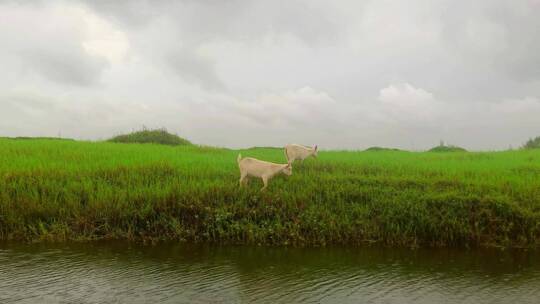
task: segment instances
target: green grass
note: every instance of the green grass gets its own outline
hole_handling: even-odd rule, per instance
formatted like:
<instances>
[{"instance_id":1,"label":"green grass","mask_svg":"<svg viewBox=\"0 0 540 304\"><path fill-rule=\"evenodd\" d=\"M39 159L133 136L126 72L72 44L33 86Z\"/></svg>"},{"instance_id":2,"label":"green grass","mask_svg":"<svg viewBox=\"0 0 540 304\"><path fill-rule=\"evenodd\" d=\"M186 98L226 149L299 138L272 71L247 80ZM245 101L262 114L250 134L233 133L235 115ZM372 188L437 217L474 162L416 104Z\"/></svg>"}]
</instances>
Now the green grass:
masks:
<instances>
[{"instance_id":1,"label":"green grass","mask_svg":"<svg viewBox=\"0 0 540 304\"><path fill-rule=\"evenodd\" d=\"M108 239L205 241L231 243L311 245L378 243L400 246L477 246L540 247L540 150L529 150L483 153L422 153L395 151L362 152L320 151L318 159L307 159L303 164L295 163L292 177L274 177L267 192L260 193L261 182L253 179L247 188L238 188L237 154L283 163L285 159L282 149L250 149L241 151L193 146L168 146L148 144L127 144L82 142L55 140L18 140L0 139L0 239L37 240L77 240Z\"/></svg>"}]
</instances>

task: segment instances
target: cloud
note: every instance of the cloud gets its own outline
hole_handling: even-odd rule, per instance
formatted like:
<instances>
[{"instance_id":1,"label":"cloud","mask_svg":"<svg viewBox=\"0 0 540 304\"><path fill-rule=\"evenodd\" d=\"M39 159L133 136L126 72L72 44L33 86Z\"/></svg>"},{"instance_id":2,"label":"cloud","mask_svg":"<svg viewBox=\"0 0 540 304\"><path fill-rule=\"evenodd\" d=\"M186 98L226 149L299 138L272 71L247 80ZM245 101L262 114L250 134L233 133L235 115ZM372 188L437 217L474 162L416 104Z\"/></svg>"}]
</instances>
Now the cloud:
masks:
<instances>
[{"instance_id":1,"label":"cloud","mask_svg":"<svg viewBox=\"0 0 540 304\"><path fill-rule=\"evenodd\" d=\"M464 6L456 2L450 2L445 5L445 13L442 17L443 35L443 42L467 63L472 70L476 67L487 68L494 68L505 75L517 81L535 81L540 80L540 68L537 63L539 62L540 39L538 35L533 34L534 29L540 28L540 20L536 17L540 11L540 3L534 0L513 2L503 1L484 1L471 2Z\"/></svg>"},{"instance_id":2,"label":"cloud","mask_svg":"<svg viewBox=\"0 0 540 304\"><path fill-rule=\"evenodd\" d=\"M433 94L420 88L416 88L407 83L399 83L401 84L390 85L380 90L378 98L381 104L381 109L390 119L397 121L419 123L430 123L437 120L444 104L434 99Z\"/></svg>"},{"instance_id":3,"label":"cloud","mask_svg":"<svg viewBox=\"0 0 540 304\"><path fill-rule=\"evenodd\" d=\"M220 80L216 73L215 66L211 58L208 58L198 52L187 49L180 49L171 53L167 61L177 75L185 81L191 83L201 85L204 89L213 90L221 90L225 89L225 85Z\"/></svg>"},{"instance_id":4,"label":"cloud","mask_svg":"<svg viewBox=\"0 0 540 304\"><path fill-rule=\"evenodd\" d=\"M257 145L280 145L290 141L330 148L362 148L375 145L420 149L429 148L441 139L473 149L507 148L540 133L537 121L540 90L538 20L539 1L476 1L464 4L448 0L396 2L380 1L346 1L334 2L305 0L285 1L138 1L54 1L2 1L0 5L0 54L0 135L56 135L60 129L64 135L89 139L102 138L142 126L165 127L202 144L242 147Z\"/></svg>"},{"instance_id":5,"label":"cloud","mask_svg":"<svg viewBox=\"0 0 540 304\"><path fill-rule=\"evenodd\" d=\"M328 6L312 1L293 1L270 3L266 1L245 1L241 0L223 1L194 1L190 0L174 1L131 1L127 3L96 0L98 1L80 1L106 17L111 18L131 27L148 26L164 18L172 20L177 27L161 34L177 33L191 45L199 45L206 41L223 40L259 41L267 35L284 36L291 35L306 43L315 45L332 40L339 34L337 25Z\"/></svg>"},{"instance_id":6,"label":"cloud","mask_svg":"<svg viewBox=\"0 0 540 304\"><path fill-rule=\"evenodd\" d=\"M85 29L84 32L84 38L81 44L87 53L93 56L106 58L110 64L118 64L123 62L129 58L129 50L130 48L129 41L126 34L111 23L105 19L86 11L81 11Z\"/></svg>"},{"instance_id":7,"label":"cloud","mask_svg":"<svg viewBox=\"0 0 540 304\"><path fill-rule=\"evenodd\" d=\"M1 130L10 129L12 136L57 136L60 132L63 136L75 138L106 138L123 128L131 128L141 126L137 122L146 115L144 107L140 104L132 103L119 104L106 100L80 98L76 101L56 96L49 96L33 91L20 90L0 95L0 103L2 107L2 113L0 113L0 126Z\"/></svg>"},{"instance_id":8,"label":"cloud","mask_svg":"<svg viewBox=\"0 0 540 304\"><path fill-rule=\"evenodd\" d=\"M263 1L155 1L151 3L144 1L114 4L109 1L82 1L85 5L112 20L128 26L133 30L143 32L142 37L136 32L132 32L132 40L139 44L141 54L156 64L160 64L164 70L170 69L183 80L210 90L227 90L230 75L225 75L217 70L219 63L210 47L222 44L239 43L242 48L256 46L261 44L278 45L293 40L307 46L319 46L336 40L340 33L331 18L327 16L328 8L309 2L289 2L285 5L276 5ZM228 54L219 53L216 57L223 57Z\"/></svg>"},{"instance_id":9,"label":"cloud","mask_svg":"<svg viewBox=\"0 0 540 304\"><path fill-rule=\"evenodd\" d=\"M499 103L494 104L491 108L494 112L502 114L517 114L536 113L540 112L540 99L535 97L526 97L522 99L505 100Z\"/></svg>"},{"instance_id":10,"label":"cloud","mask_svg":"<svg viewBox=\"0 0 540 304\"><path fill-rule=\"evenodd\" d=\"M196 130L199 135L203 134L198 140L206 142L213 142L221 145L237 147L246 146L237 138L248 139L247 146L264 145L273 145L277 146L292 142L317 143L336 146L335 135L337 131L345 139L348 125L343 123L351 113L347 113L345 108L339 106L338 102L327 93L310 87L303 87L295 90L290 90L282 92L266 92L252 99L232 98L225 95L208 95L203 98L204 102L189 104L187 117L190 125L204 126L208 131ZM217 132L211 127L215 125L221 128L222 132ZM203 112L204 116L196 115Z\"/></svg>"},{"instance_id":11,"label":"cloud","mask_svg":"<svg viewBox=\"0 0 540 304\"><path fill-rule=\"evenodd\" d=\"M237 111L257 124L264 126L294 127L311 129L322 123L330 128L332 124L340 125L340 109L337 102L325 92L317 91L310 87L304 87L297 90L280 93L267 93L260 96L254 101L240 101L231 105L230 109Z\"/></svg>"},{"instance_id":12,"label":"cloud","mask_svg":"<svg viewBox=\"0 0 540 304\"><path fill-rule=\"evenodd\" d=\"M127 48L127 41L120 31L114 29L104 20L80 7L55 5L51 6L15 5L8 2L0 5L0 17L7 26L0 27L0 60L8 62L12 69L10 73L16 73L23 77L28 74L41 77L45 80L70 85L88 86L96 84L104 70L109 67L110 62L121 59Z\"/></svg>"}]
</instances>

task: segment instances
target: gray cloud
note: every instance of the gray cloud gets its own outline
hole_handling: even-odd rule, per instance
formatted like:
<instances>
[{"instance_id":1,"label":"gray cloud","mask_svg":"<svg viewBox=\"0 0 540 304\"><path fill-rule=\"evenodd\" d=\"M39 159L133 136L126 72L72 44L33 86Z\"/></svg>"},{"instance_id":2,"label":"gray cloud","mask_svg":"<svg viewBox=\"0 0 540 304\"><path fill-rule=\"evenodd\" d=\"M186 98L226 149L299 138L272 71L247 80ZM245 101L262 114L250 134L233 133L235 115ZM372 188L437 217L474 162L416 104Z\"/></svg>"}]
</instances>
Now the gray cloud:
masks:
<instances>
[{"instance_id":1,"label":"gray cloud","mask_svg":"<svg viewBox=\"0 0 540 304\"><path fill-rule=\"evenodd\" d=\"M213 90L224 90L224 85L216 74L214 63L208 58L206 58L189 50L180 49L175 51L169 55L169 57L165 62L185 81L191 83L200 84L204 89Z\"/></svg>"},{"instance_id":2,"label":"gray cloud","mask_svg":"<svg viewBox=\"0 0 540 304\"><path fill-rule=\"evenodd\" d=\"M99 58L87 57L79 51L70 52L70 50L33 50L27 52L23 51L19 52L19 55L28 69L38 74L48 80L59 82L65 84L81 85L84 86L96 84L100 76L102 71L107 65L105 61Z\"/></svg>"},{"instance_id":3,"label":"gray cloud","mask_svg":"<svg viewBox=\"0 0 540 304\"><path fill-rule=\"evenodd\" d=\"M374 145L421 149L437 144L440 139L472 149L498 149L518 145L529 137L539 135L540 66L539 1L490 1L458 2L449 0L400 2L370 1L244 1L60 1L0 2L0 43L0 64L4 70L0 77L0 135L56 135L58 131L77 138L101 138L141 126L166 127L202 144L229 146L281 145L287 142L298 142L336 148L363 148Z\"/></svg>"},{"instance_id":4,"label":"gray cloud","mask_svg":"<svg viewBox=\"0 0 540 304\"><path fill-rule=\"evenodd\" d=\"M275 2L238 0L226 1L209 0L197 1L192 0L170 1L104 1L81 1L86 5L94 9L103 16L111 18L129 27L144 26L163 18L172 19L176 27L172 31L181 33L183 38L195 44L211 40L262 40L266 34L290 34L307 43L312 44L324 43L335 38L339 33L336 22L332 18L331 11L319 1L273 1Z\"/></svg>"},{"instance_id":5,"label":"gray cloud","mask_svg":"<svg viewBox=\"0 0 540 304\"><path fill-rule=\"evenodd\" d=\"M467 3L464 7L463 3L451 2L445 7L445 12L442 16L445 35L449 43L448 47L454 47L473 68L479 64L488 65L500 70L519 81L532 81L540 79L540 69L538 64L540 56L535 50L540 50L540 36L533 33L540 27L540 19L536 17L540 12L540 2L534 1L478 1Z\"/></svg>"},{"instance_id":6,"label":"gray cloud","mask_svg":"<svg viewBox=\"0 0 540 304\"><path fill-rule=\"evenodd\" d=\"M16 64L19 69L9 72L16 72L26 74L34 74L46 80L71 85L91 85L97 82L102 72L107 66L106 60L88 53L84 50L84 31L81 27L79 18L84 15L80 10L72 9L63 9L59 7L49 7L41 3L37 5L20 5L10 2L0 6L0 19L4 20L0 28L0 55L3 61L9 61L10 65ZM75 15L71 16L61 16L70 13Z\"/></svg>"}]
</instances>

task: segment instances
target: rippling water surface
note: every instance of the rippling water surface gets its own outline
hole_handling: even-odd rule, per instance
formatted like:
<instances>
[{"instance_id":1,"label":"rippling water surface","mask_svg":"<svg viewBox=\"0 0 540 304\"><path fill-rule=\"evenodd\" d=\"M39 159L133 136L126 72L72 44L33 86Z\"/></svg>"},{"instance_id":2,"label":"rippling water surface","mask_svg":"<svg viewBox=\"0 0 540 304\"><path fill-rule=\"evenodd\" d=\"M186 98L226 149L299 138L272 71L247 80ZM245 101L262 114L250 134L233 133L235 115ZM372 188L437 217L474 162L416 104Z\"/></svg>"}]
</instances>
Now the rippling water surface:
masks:
<instances>
[{"instance_id":1,"label":"rippling water surface","mask_svg":"<svg viewBox=\"0 0 540 304\"><path fill-rule=\"evenodd\" d=\"M481 250L411 250L380 248L336 248L302 249L231 246L220 247L179 244L162 244L155 246L145 246L123 243L66 244L60 245L40 244L34 245L3 243L0 247L0 303L232 303L243 302L282 303L540 303L540 256L539 252Z\"/></svg>"}]
</instances>

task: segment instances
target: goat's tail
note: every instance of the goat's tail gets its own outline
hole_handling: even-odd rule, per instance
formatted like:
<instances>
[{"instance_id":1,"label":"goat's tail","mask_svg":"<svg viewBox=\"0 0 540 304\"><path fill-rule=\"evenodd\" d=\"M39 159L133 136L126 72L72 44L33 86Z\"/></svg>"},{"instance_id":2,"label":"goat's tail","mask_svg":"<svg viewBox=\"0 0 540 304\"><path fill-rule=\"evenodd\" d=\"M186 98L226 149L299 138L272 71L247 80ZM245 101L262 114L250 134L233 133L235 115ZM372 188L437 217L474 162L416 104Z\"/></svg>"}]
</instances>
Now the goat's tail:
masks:
<instances>
[{"instance_id":1,"label":"goat's tail","mask_svg":"<svg viewBox=\"0 0 540 304\"><path fill-rule=\"evenodd\" d=\"M241 154L239 152L237 159L237 161L239 164L242 158Z\"/></svg>"}]
</instances>

